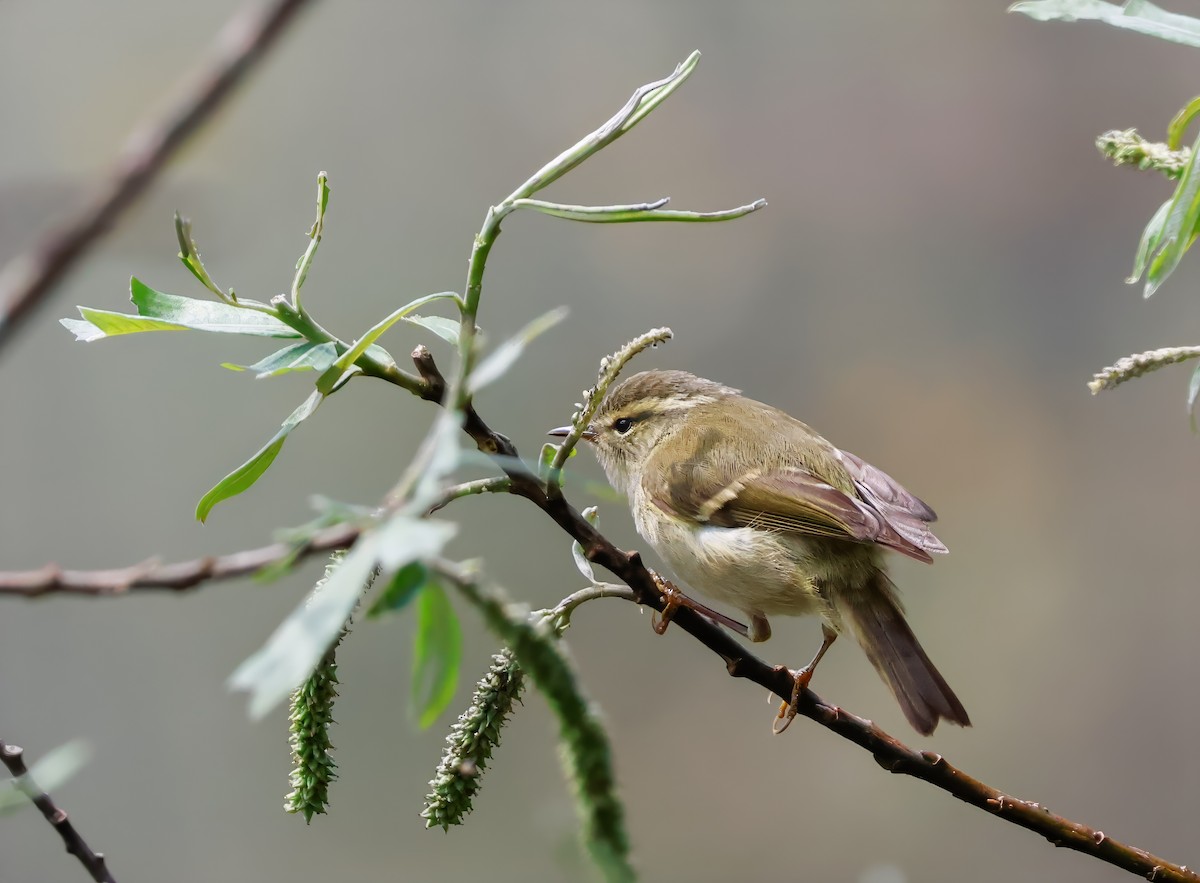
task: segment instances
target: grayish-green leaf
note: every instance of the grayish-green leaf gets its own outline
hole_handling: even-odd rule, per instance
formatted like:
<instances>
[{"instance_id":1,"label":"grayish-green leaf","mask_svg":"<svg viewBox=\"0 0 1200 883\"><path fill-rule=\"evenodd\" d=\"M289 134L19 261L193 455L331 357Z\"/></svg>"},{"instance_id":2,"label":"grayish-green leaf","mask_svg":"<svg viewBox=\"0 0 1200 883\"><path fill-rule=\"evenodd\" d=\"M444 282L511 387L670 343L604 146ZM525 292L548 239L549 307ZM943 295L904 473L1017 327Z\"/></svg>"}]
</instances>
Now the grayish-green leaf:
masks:
<instances>
[{"instance_id":1,"label":"grayish-green leaf","mask_svg":"<svg viewBox=\"0 0 1200 883\"><path fill-rule=\"evenodd\" d=\"M326 370L337 358L336 344L332 342L316 343L306 341L283 348L248 366L239 365L232 363L222 363L222 367L237 371L249 371L255 373L257 379L272 377L291 372L313 370Z\"/></svg>"},{"instance_id":2,"label":"grayish-green leaf","mask_svg":"<svg viewBox=\"0 0 1200 883\"><path fill-rule=\"evenodd\" d=\"M302 256L298 259L292 287L292 303L298 306L299 298L299 292L305 281L323 234L324 217L328 205L330 190L326 173L323 171L318 174L318 203L316 219L307 234L310 238L310 242Z\"/></svg>"},{"instance_id":3,"label":"grayish-green leaf","mask_svg":"<svg viewBox=\"0 0 1200 883\"><path fill-rule=\"evenodd\" d=\"M513 337L505 341L477 365L469 380L469 390L473 394L499 377L512 366L522 353L524 349L534 338L553 327L563 320L568 312L567 308L561 307L547 313L531 322Z\"/></svg>"},{"instance_id":4,"label":"grayish-green leaf","mask_svg":"<svg viewBox=\"0 0 1200 883\"><path fill-rule=\"evenodd\" d=\"M1200 48L1200 20L1184 15L1168 12L1145 0L1129 0L1124 5L1098 0L1029 0L1010 5L1009 11L1021 13L1039 21L1056 20L1070 21L1087 20L1101 21L1112 26L1186 45Z\"/></svg>"},{"instance_id":5,"label":"grayish-green leaf","mask_svg":"<svg viewBox=\"0 0 1200 883\"><path fill-rule=\"evenodd\" d=\"M49 751L29 767L29 776L39 789L48 793L54 791L71 779L90 760L92 752L88 744L82 740L73 740ZM15 786L14 779L0 783L0 814L33 806L30 799Z\"/></svg>"},{"instance_id":6,"label":"grayish-green leaf","mask_svg":"<svg viewBox=\"0 0 1200 883\"><path fill-rule=\"evenodd\" d=\"M1191 157L1179 180L1164 222L1162 231L1151 247L1152 256L1147 269L1144 296L1149 297L1159 288L1178 265L1194 240L1200 219L1200 174L1196 166L1196 151L1200 149L1200 138L1198 138Z\"/></svg>"},{"instance_id":7,"label":"grayish-green leaf","mask_svg":"<svg viewBox=\"0 0 1200 883\"><path fill-rule=\"evenodd\" d=\"M372 534L362 538L346 555L340 566L301 603L276 629L261 648L241 663L229 679L229 688L250 692L248 711L251 718L260 719L291 694L309 676L325 653L341 632L377 563L377 550Z\"/></svg>"},{"instance_id":8,"label":"grayish-green leaf","mask_svg":"<svg viewBox=\"0 0 1200 883\"><path fill-rule=\"evenodd\" d=\"M651 203L598 206L560 204L532 199L518 199L513 202L513 207L530 209L559 218L588 223L606 223L657 222L717 222L739 218L765 207L766 199L760 199L752 203L728 210L704 212L665 210L661 208L670 201L666 197Z\"/></svg>"},{"instance_id":9,"label":"grayish-green leaf","mask_svg":"<svg viewBox=\"0 0 1200 883\"><path fill-rule=\"evenodd\" d=\"M212 279L203 263L191 232L191 220L184 219L177 211L175 215L175 226L180 249L178 256L186 268L207 288L223 300L229 297Z\"/></svg>"},{"instance_id":10,"label":"grayish-green leaf","mask_svg":"<svg viewBox=\"0 0 1200 883\"><path fill-rule=\"evenodd\" d=\"M78 306L84 321L67 319L59 321L81 341L90 341L108 337L141 332L191 330L284 338L299 338L301 334L277 318L257 310L226 303L188 298L159 292L132 277L130 284L131 300L137 308L138 316Z\"/></svg>"},{"instance_id":11,"label":"grayish-green leaf","mask_svg":"<svg viewBox=\"0 0 1200 883\"><path fill-rule=\"evenodd\" d=\"M459 341L460 325L458 321L438 316L423 316L415 315L405 317L404 321L423 327L456 346Z\"/></svg>"},{"instance_id":12,"label":"grayish-green leaf","mask_svg":"<svg viewBox=\"0 0 1200 883\"><path fill-rule=\"evenodd\" d=\"M1140 280L1145 270L1150 255L1156 247L1162 236L1163 228L1172 200L1167 199L1156 211L1145 228L1140 239L1135 259L1135 263L1132 274L1125 280L1129 284L1133 284Z\"/></svg>"},{"instance_id":13,"label":"grayish-green leaf","mask_svg":"<svg viewBox=\"0 0 1200 883\"><path fill-rule=\"evenodd\" d=\"M427 582L421 591L418 599L416 632L413 647L413 666L409 708L411 715L422 729L431 725L453 700L461 659L462 637L458 619L442 587L435 582Z\"/></svg>"},{"instance_id":14,"label":"grayish-green leaf","mask_svg":"<svg viewBox=\"0 0 1200 883\"><path fill-rule=\"evenodd\" d=\"M1195 413L1195 406L1197 398L1200 394L1200 365L1198 365L1192 374L1189 384L1187 402L1187 406L1191 419L1193 431L1197 428Z\"/></svg>"},{"instance_id":15,"label":"grayish-green leaf","mask_svg":"<svg viewBox=\"0 0 1200 883\"><path fill-rule=\"evenodd\" d=\"M591 562L587 558L582 545L577 541L572 542L572 555L576 566L579 571L592 585L596 586L597 582ZM598 518L598 508L593 506L585 508L581 513L582 517L590 524L595 525Z\"/></svg>"},{"instance_id":16,"label":"grayish-green leaf","mask_svg":"<svg viewBox=\"0 0 1200 883\"><path fill-rule=\"evenodd\" d=\"M398 309L371 328L348 350L337 359L331 367L327 369L317 382L317 389L327 394L340 385L347 373L360 356L384 333L399 320L426 303L447 297L457 298L457 294L450 292L443 292L419 298Z\"/></svg>"},{"instance_id":17,"label":"grayish-green leaf","mask_svg":"<svg viewBox=\"0 0 1200 883\"><path fill-rule=\"evenodd\" d=\"M1178 112L1168 125L1167 136L1167 146L1169 150L1177 151L1181 148L1186 129L1190 124L1200 113L1200 96L1194 98Z\"/></svg>"},{"instance_id":18,"label":"grayish-green leaf","mask_svg":"<svg viewBox=\"0 0 1200 883\"><path fill-rule=\"evenodd\" d=\"M282 447L289 433L301 422L313 414L325 397L319 392L314 390L305 401L292 412L272 438L246 462L223 478L200 499L196 511L196 519L203 523L217 503L241 493L250 488L270 466Z\"/></svg>"},{"instance_id":19,"label":"grayish-green leaf","mask_svg":"<svg viewBox=\"0 0 1200 883\"><path fill-rule=\"evenodd\" d=\"M438 555L457 531L457 525L451 522L414 517L402 514L392 516L374 532L378 551L378 558L381 568L386 572L394 571L413 561L424 560Z\"/></svg>"}]
</instances>

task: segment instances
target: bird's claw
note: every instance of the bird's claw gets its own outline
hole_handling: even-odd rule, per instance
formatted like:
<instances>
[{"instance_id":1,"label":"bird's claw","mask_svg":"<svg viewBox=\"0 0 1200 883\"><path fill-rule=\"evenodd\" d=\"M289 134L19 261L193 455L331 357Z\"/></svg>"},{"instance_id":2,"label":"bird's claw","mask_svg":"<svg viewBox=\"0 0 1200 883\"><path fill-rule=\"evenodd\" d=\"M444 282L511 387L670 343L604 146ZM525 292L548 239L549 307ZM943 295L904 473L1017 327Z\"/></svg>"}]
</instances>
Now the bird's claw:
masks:
<instances>
[{"instance_id":1,"label":"bird's claw","mask_svg":"<svg viewBox=\"0 0 1200 883\"><path fill-rule=\"evenodd\" d=\"M663 635L667 629L675 613L688 600L684 594L669 581L654 573L654 580L664 600L664 606L661 613L652 613L651 621L654 632L658 635Z\"/></svg>"},{"instance_id":2,"label":"bird's claw","mask_svg":"<svg viewBox=\"0 0 1200 883\"><path fill-rule=\"evenodd\" d=\"M776 735L783 733L790 725L797 714L801 693L809 686L813 673L812 665L794 671L782 666L777 667L775 671L786 671L793 679L793 686L790 701L783 702L772 724L772 732Z\"/></svg>"}]
</instances>

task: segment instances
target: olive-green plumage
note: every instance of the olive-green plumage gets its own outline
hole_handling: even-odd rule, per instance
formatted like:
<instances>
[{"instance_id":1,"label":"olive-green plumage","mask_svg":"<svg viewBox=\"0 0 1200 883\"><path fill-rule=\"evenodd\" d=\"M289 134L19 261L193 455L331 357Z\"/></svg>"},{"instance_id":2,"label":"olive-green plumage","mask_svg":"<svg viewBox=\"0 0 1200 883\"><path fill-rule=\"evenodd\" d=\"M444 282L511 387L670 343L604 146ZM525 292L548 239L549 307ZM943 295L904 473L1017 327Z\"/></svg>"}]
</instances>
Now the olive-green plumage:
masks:
<instances>
[{"instance_id":1,"label":"olive-green plumage","mask_svg":"<svg viewBox=\"0 0 1200 883\"><path fill-rule=\"evenodd\" d=\"M928 527L937 517L931 508L882 471L831 444L810 427L775 408L739 395L739 391L680 371L648 371L633 376L611 391L586 433L612 485L627 494L639 532L683 581L707 596L739 608L750 618L749 637L757 642L770 637L769 615L820 615L830 640L847 625L894 694L911 724L924 735L932 732L940 718L969 726L967 712L925 654L905 620L894 587L884 570L883 549L891 549L926 563L947 550Z\"/></svg>"}]
</instances>

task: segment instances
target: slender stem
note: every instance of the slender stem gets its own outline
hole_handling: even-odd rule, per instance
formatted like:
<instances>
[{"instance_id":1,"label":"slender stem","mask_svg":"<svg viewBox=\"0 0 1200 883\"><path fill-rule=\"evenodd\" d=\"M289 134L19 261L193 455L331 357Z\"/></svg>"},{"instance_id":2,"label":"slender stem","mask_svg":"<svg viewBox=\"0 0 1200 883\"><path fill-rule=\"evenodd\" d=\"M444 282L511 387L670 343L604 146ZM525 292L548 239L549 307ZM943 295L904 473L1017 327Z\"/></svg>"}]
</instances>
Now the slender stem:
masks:
<instances>
[{"instance_id":1,"label":"slender stem","mask_svg":"<svg viewBox=\"0 0 1200 883\"><path fill-rule=\"evenodd\" d=\"M115 163L109 182L64 225L49 232L26 253L11 260L0 272L0 348L40 302L44 301L61 278L139 197L172 157L213 115L303 8L309 5L308 0L276 0L265 5L252 2L234 16L217 36L209 65L191 80L180 99L161 117L149 122L131 136Z\"/></svg>"},{"instance_id":2,"label":"slender stem","mask_svg":"<svg viewBox=\"0 0 1200 883\"><path fill-rule=\"evenodd\" d=\"M506 475L475 480L454 485L447 489L441 500L429 508L428 514L438 511L453 501L469 496L487 493L507 493L510 487L511 481Z\"/></svg>"},{"instance_id":3,"label":"slender stem","mask_svg":"<svg viewBox=\"0 0 1200 883\"><path fill-rule=\"evenodd\" d=\"M23 749L0 740L0 760L14 778L15 785L30 799L61 837L68 853L75 855L94 881L101 883L115 883L115 879L107 867L104 855L93 851L84 840L68 817L67 812L56 805L49 794L41 789L30 775L23 758Z\"/></svg>"}]
</instances>

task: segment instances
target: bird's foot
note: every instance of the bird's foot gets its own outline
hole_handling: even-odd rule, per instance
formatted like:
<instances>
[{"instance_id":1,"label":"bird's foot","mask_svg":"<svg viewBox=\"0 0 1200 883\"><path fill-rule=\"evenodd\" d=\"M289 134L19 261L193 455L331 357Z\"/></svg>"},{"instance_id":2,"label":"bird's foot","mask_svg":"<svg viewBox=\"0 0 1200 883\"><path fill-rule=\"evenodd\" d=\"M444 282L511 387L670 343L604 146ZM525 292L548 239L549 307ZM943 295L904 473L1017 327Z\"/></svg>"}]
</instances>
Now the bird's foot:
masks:
<instances>
[{"instance_id":1,"label":"bird's foot","mask_svg":"<svg viewBox=\"0 0 1200 883\"><path fill-rule=\"evenodd\" d=\"M793 685L790 700L783 702L772 724L772 732L776 735L783 733L788 727L797 714L801 693L807 689L813 674L814 666L810 665L798 670L791 670L783 666L775 666L775 672L785 672L793 678Z\"/></svg>"},{"instance_id":2,"label":"bird's foot","mask_svg":"<svg viewBox=\"0 0 1200 883\"><path fill-rule=\"evenodd\" d=\"M682 607L689 608L716 623L725 626L743 637L749 637L749 631L747 626L696 601L685 594L670 581L651 570L652 575L664 601L664 607L661 614L652 614L652 627L657 635L663 635L678 609Z\"/></svg>"}]
</instances>

